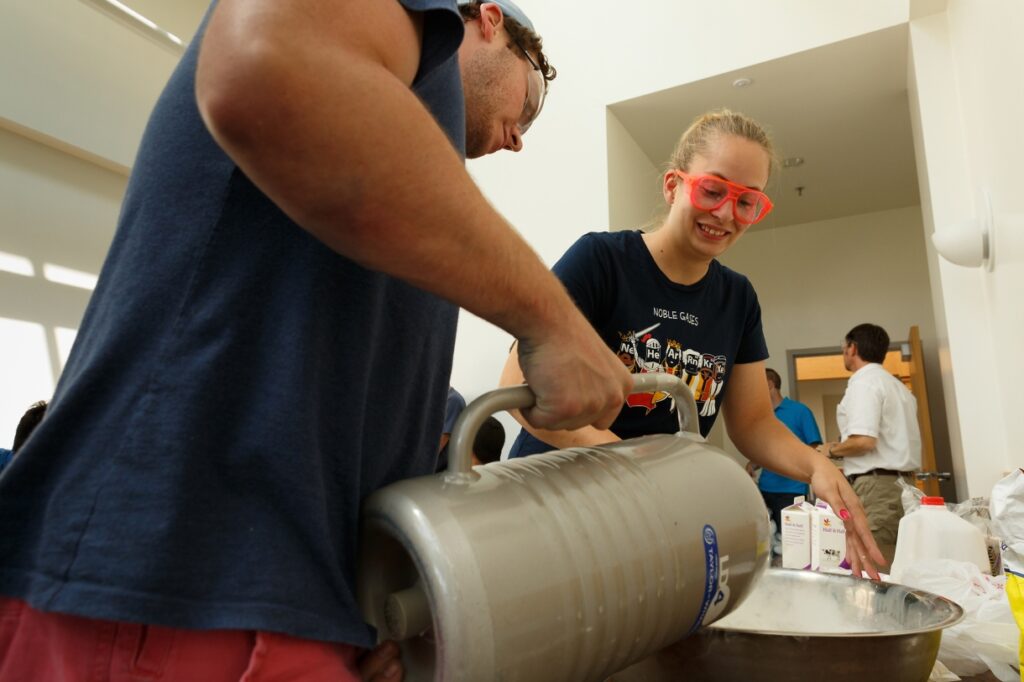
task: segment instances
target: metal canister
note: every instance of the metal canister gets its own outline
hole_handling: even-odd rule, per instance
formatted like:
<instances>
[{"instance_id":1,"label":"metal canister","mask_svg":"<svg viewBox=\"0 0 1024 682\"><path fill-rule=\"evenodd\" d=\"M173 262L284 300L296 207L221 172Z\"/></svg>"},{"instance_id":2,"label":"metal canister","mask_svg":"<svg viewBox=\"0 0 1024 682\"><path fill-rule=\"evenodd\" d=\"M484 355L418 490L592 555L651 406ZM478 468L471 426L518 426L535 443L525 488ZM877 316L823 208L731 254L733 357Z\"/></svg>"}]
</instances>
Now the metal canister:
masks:
<instances>
[{"instance_id":1,"label":"metal canister","mask_svg":"<svg viewBox=\"0 0 1024 682\"><path fill-rule=\"evenodd\" d=\"M489 415L501 409L524 409L534 402L527 386L491 391L470 404L457 422L450 443L449 468L445 473L398 482L374 493L364 505L358 592L365 617L386 638L400 641L407 681L598 681L735 609L769 561L768 516L755 484L738 464L699 436L695 402L685 383L668 374L646 374L636 378L635 392L665 391L673 397L680 421L680 433L646 436L597 447L576 448L470 468L470 450L476 431Z\"/></svg>"}]
</instances>

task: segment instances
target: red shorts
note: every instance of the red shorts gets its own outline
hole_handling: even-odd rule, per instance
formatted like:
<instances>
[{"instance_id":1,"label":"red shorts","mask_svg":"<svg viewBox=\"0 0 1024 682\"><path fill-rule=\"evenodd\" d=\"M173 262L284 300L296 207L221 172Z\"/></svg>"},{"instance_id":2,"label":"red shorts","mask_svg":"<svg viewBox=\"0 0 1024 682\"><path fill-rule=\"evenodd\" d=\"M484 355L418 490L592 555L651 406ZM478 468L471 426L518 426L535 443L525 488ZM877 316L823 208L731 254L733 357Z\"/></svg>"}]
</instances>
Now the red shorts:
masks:
<instances>
[{"instance_id":1,"label":"red shorts","mask_svg":"<svg viewBox=\"0 0 1024 682\"><path fill-rule=\"evenodd\" d=\"M191 630L92 619L56 613L41 612L18 600L0 597L0 682L242 682L280 682L295 680L305 682L359 682L357 659L363 650L349 645L302 639L272 632L232 630Z\"/></svg>"}]
</instances>

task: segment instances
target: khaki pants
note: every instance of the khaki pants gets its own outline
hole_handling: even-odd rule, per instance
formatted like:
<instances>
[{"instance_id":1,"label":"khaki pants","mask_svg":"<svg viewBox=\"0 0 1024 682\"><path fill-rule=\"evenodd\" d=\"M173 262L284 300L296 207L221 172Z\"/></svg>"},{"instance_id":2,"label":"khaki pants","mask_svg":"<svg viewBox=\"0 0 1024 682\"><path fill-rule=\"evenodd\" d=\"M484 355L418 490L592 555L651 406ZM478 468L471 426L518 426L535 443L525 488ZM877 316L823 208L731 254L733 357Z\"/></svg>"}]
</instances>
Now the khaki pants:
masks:
<instances>
[{"instance_id":1,"label":"khaki pants","mask_svg":"<svg viewBox=\"0 0 1024 682\"><path fill-rule=\"evenodd\" d=\"M860 499L868 519L870 529L887 562L891 565L895 552L899 522L904 515L901 497L901 489L897 484L898 477L890 474L867 474L855 478L852 487Z\"/></svg>"}]
</instances>

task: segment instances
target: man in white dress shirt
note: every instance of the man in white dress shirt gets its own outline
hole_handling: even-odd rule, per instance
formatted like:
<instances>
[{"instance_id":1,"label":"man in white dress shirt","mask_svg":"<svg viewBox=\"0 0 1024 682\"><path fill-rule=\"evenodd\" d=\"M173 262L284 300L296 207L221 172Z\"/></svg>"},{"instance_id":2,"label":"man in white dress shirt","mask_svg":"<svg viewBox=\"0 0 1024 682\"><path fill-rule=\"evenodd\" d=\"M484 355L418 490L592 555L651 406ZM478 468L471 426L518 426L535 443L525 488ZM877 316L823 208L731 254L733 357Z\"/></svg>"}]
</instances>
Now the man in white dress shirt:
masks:
<instances>
[{"instance_id":1,"label":"man in white dress shirt","mask_svg":"<svg viewBox=\"0 0 1024 682\"><path fill-rule=\"evenodd\" d=\"M913 484L913 473L921 467L921 442L915 398L902 382L881 366L889 347L889 336L883 328L873 324L859 324L846 335L843 347L844 366L852 373L844 397L836 411L842 442L825 443L819 448L830 456L844 458L843 469L864 505L872 532L886 559L891 562L894 554L899 522L903 515L899 477Z\"/></svg>"}]
</instances>

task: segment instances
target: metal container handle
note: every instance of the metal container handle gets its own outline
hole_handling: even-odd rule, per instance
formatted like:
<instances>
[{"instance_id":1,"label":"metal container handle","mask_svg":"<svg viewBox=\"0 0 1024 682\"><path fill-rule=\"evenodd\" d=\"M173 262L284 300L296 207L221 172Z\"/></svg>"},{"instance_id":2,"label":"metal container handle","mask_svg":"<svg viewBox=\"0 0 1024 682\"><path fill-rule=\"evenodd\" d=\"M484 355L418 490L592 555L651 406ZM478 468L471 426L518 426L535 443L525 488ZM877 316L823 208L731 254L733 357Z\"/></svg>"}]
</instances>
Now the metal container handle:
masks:
<instances>
[{"instance_id":1,"label":"metal container handle","mask_svg":"<svg viewBox=\"0 0 1024 682\"><path fill-rule=\"evenodd\" d=\"M503 388L487 392L471 402L459 416L451 434L449 445L449 460L445 480L452 482L463 481L472 476L471 467L471 455L473 442L477 433L485 420L495 412L532 407L535 403L535 396L529 386L525 385ZM699 423L696 405L692 392L680 378L666 373L647 373L634 376L633 393L666 392L674 398L681 431L699 435Z\"/></svg>"}]
</instances>

